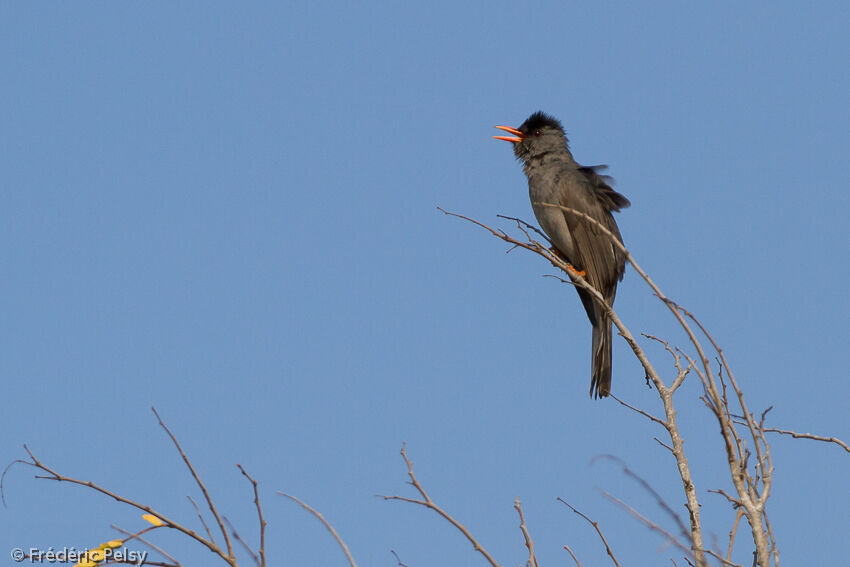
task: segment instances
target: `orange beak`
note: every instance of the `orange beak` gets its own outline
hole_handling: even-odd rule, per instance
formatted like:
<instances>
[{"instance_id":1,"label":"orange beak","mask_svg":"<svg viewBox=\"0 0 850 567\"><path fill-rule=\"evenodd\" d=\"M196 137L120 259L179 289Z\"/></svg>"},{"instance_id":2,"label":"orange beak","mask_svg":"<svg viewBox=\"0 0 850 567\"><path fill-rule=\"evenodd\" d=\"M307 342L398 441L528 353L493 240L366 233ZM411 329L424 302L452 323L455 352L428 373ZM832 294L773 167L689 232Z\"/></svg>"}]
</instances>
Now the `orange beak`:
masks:
<instances>
[{"instance_id":1,"label":"orange beak","mask_svg":"<svg viewBox=\"0 0 850 567\"><path fill-rule=\"evenodd\" d=\"M513 143L518 143L522 141L527 136L520 131L514 128L506 126L494 126L496 128L515 135L514 137L508 136L493 136L493 138L500 140L507 141Z\"/></svg>"}]
</instances>

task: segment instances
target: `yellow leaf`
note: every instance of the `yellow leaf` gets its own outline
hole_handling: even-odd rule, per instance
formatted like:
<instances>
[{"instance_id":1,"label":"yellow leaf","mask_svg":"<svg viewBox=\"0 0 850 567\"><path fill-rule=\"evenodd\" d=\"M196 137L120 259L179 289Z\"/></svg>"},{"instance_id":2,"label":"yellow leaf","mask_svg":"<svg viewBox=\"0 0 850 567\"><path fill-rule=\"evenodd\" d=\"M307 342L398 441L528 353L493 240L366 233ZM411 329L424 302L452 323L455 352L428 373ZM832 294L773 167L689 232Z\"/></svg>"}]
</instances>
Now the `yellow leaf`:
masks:
<instances>
[{"instance_id":1,"label":"yellow leaf","mask_svg":"<svg viewBox=\"0 0 850 567\"><path fill-rule=\"evenodd\" d=\"M97 565L98 564L90 561L84 561L78 563L73 566L76 567L96 567Z\"/></svg>"},{"instance_id":2,"label":"yellow leaf","mask_svg":"<svg viewBox=\"0 0 850 567\"><path fill-rule=\"evenodd\" d=\"M141 516L143 517L142 518L151 524L155 526L161 526L165 525L164 522L155 516L150 514L145 514Z\"/></svg>"},{"instance_id":3,"label":"yellow leaf","mask_svg":"<svg viewBox=\"0 0 850 567\"><path fill-rule=\"evenodd\" d=\"M124 544L122 540L115 539L117 540L111 540L101 545L101 548L107 548L107 547L112 549L120 547Z\"/></svg>"},{"instance_id":4,"label":"yellow leaf","mask_svg":"<svg viewBox=\"0 0 850 567\"><path fill-rule=\"evenodd\" d=\"M87 556L88 561L96 563L103 561L105 558L105 553L103 549L94 549L88 551Z\"/></svg>"}]
</instances>

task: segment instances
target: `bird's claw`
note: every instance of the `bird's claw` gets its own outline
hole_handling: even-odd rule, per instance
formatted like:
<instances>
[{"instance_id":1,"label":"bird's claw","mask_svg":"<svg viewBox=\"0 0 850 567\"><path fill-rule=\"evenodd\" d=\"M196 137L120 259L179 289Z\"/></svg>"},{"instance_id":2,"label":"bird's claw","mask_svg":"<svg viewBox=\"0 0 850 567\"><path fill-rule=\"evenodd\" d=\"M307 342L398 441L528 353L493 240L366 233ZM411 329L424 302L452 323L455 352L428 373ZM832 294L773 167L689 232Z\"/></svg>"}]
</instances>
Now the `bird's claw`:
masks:
<instances>
[{"instance_id":1,"label":"bird's claw","mask_svg":"<svg viewBox=\"0 0 850 567\"><path fill-rule=\"evenodd\" d=\"M564 254L557 248L557 247L553 246L549 248L551 252L565 263L568 271L574 275L582 277L586 277L586 271L577 269L569 262Z\"/></svg>"},{"instance_id":2,"label":"bird's claw","mask_svg":"<svg viewBox=\"0 0 850 567\"><path fill-rule=\"evenodd\" d=\"M573 274L577 276L584 277L586 276L586 271L584 270L578 270L573 266L571 264L567 264L567 269Z\"/></svg>"}]
</instances>

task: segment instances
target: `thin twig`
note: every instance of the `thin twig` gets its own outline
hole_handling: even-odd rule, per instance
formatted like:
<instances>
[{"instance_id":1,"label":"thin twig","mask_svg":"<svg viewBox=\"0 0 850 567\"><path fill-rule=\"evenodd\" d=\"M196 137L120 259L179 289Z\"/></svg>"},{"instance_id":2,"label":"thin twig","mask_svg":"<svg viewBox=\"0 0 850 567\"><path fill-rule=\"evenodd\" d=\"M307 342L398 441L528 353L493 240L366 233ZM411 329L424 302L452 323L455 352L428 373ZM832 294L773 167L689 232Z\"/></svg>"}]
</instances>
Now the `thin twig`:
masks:
<instances>
[{"instance_id":1,"label":"thin twig","mask_svg":"<svg viewBox=\"0 0 850 567\"><path fill-rule=\"evenodd\" d=\"M23 463L41 470L51 476L36 475L36 478L51 480L84 486L101 493L118 501L148 513L162 521L165 527L172 528L181 532L203 545L220 557L233 567L237 567L235 558L228 555L216 544L207 540L193 530L185 527L150 507L131 500L104 488L90 481L85 481L65 476L57 472L38 460L25 444L24 447L32 461L20 461Z\"/></svg>"},{"instance_id":2,"label":"thin twig","mask_svg":"<svg viewBox=\"0 0 850 567\"><path fill-rule=\"evenodd\" d=\"M564 549L570 554L572 558L575 562L577 566L578 567L582 567L581 563L577 557L568 545L564 544Z\"/></svg>"},{"instance_id":3,"label":"thin twig","mask_svg":"<svg viewBox=\"0 0 850 567\"><path fill-rule=\"evenodd\" d=\"M205 529L208 536L211 542L215 543L215 540L208 526L205 521L199 508L197 504L191 496L187 494L187 498L193 506L199 519L201 523Z\"/></svg>"},{"instance_id":4,"label":"thin twig","mask_svg":"<svg viewBox=\"0 0 850 567\"><path fill-rule=\"evenodd\" d=\"M670 507L661 495L652 487L648 481L630 469L622 459L613 455L601 455L593 458L592 463L599 459L606 459L611 460L619 464L622 468L623 473L639 483L643 489L651 495L655 499L657 503L677 525L683 537L689 538L688 529L681 517Z\"/></svg>"},{"instance_id":5,"label":"thin twig","mask_svg":"<svg viewBox=\"0 0 850 567\"><path fill-rule=\"evenodd\" d=\"M153 406L151 409L157 419L159 424L168 435L179 453L201 491L217 523L225 541L227 549L227 555L231 562L235 563L235 557L232 545L226 529L210 495L191 462L176 437L166 425L161 418L154 406Z\"/></svg>"},{"instance_id":6,"label":"thin twig","mask_svg":"<svg viewBox=\"0 0 850 567\"><path fill-rule=\"evenodd\" d=\"M513 217L497 214L496 217L517 222L521 227L523 226L535 232L544 239L552 245L550 238L545 233L535 226L519 218Z\"/></svg>"},{"instance_id":7,"label":"thin twig","mask_svg":"<svg viewBox=\"0 0 850 567\"><path fill-rule=\"evenodd\" d=\"M822 436L809 433L801 433L791 430L786 430L774 428L762 427L762 431L770 433L774 433L791 436L792 438L801 439L806 439L836 444L848 452L850 452L850 445L838 438ZM746 423L736 420L735 423L746 425Z\"/></svg>"},{"instance_id":8,"label":"thin twig","mask_svg":"<svg viewBox=\"0 0 850 567\"><path fill-rule=\"evenodd\" d=\"M520 529L523 535L529 554L527 564L532 567L539 567L534 551L534 543L527 529L519 497L515 501L515 508L519 514L520 522Z\"/></svg>"},{"instance_id":9,"label":"thin twig","mask_svg":"<svg viewBox=\"0 0 850 567\"><path fill-rule=\"evenodd\" d=\"M704 549L703 551L719 560L722 563L730 567L743 567L743 565L732 562L715 552L709 549Z\"/></svg>"},{"instance_id":10,"label":"thin twig","mask_svg":"<svg viewBox=\"0 0 850 567\"><path fill-rule=\"evenodd\" d=\"M605 546L607 554L610 556L614 564L618 567L620 567L620 565L601 529L598 523L594 521L564 500L560 496L556 499L561 502L571 509L572 511L580 516L593 526Z\"/></svg>"},{"instance_id":11,"label":"thin twig","mask_svg":"<svg viewBox=\"0 0 850 567\"><path fill-rule=\"evenodd\" d=\"M736 509L742 506L742 502L738 499L735 498L728 494L725 490L721 489L709 489L708 492L711 493L718 494L726 498Z\"/></svg>"},{"instance_id":12,"label":"thin twig","mask_svg":"<svg viewBox=\"0 0 850 567\"><path fill-rule=\"evenodd\" d=\"M652 438L660 445L675 455L675 452L673 448L666 444L656 437Z\"/></svg>"},{"instance_id":13,"label":"thin twig","mask_svg":"<svg viewBox=\"0 0 850 567\"><path fill-rule=\"evenodd\" d=\"M666 351L670 354L674 361L674 366L677 370L677 376L670 387L670 392L675 392L681 385L693 366L691 363L684 369L681 364L680 349L676 348L675 350L670 346L668 342L656 336L646 333L640 333L645 337L651 340L653 340L663 345Z\"/></svg>"},{"instance_id":14,"label":"thin twig","mask_svg":"<svg viewBox=\"0 0 850 567\"><path fill-rule=\"evenodd\" d=\"M334 528L323 516L323 515L298 498L278 490L278 494L279 494L301 505L306 510L319 519L322 523L335 539L343 551L351 566L352 567L356 567L356 563L347 546Z\"/></svg>"},{"instance_id":15,"label":"thin twig","mask_svg":"<svg viewBox=\"0 0 850 567\"><path fill-rule=\"evenodd\" d=\"M259 567L260 563L259 556L253 550L248 543L244 540L236 529L226 516L222 518L226 526L231 532L236 542L240 544L246 552L248 552L255 564Z\"/></svg>"},{"instance_id":16,"label":"thin twig","mask_svg":"<svg viewBox=\"0 0 850 567\"><path fill-rule=\"evenodd\" d=\"M737 531L740 521L744 514L743 510L739 506L736 511L736 516L729 534L729 541L727 551L726 560L731 561L732 554Z\"/></svg>"},{"instance_id":17,"label":"thin twig","mask_svg":"<svg viewBox=\"0 0 850 567\"><path fill-rule=\"evenodd\" d=\"M7 509L7 505L5 497L5 479L6 475L11 468L18 463L28 465L31 463L21 459L16 459L10 463L5 467L0 475L0 501L3 507Z\"/></svg>"},{"instance_id":18,"label":"thin twig","mask_svg":"<svg viewBox=\"0 0 850 567\"><path fill-rule=\"evenodd\" d=\"M398 567L409 567L404 563L402 562L399 556L395 551L391 549L391 552L397 561Z\"/></svg>"},{"instance_id":19,"label":"thin twig","mask_svg":"<svg viewBox=\"0 0 850 567\"><path fill-rule=\"evenodd\" d=\"M159 547L139 535L126 530L112 523L111 527L122 534L131 536L132 537L122 541L125 544L132 539L134 539L147 546L167 559L171 561L173 567L182 567L182 564L172 556ZM150 562L146 561L145 564L150 566Z\"/></svg>"},{"instance_id":20,"label":"thin twig","mask_svg":"<svg viewBox=\"0 0 850 567\"><path fill-rule=\"evenodd\" d=\"M779 552L771 525L766 511L764 511L764 516L766 531L771 542L771 546L770 553L772 553L774 558L774 566L779 567Z\"/></svg>"},{"instance_id":21,"label":"thin twig","mask_svg":"<svg viewBox=\"0 0 850 567\"><path fill-rule=\"evenodd\" d=\"M403 445L400 452L408 469L408 474L411 483L416 489L422 497L422 500L394 495L390 496L381 496L386 500L397 500L420 505L430 509L436 512L462 533L473 546L475 550L485 557L492 567L501 567L490 554L462 524L431 500L413 472L413 466L406 453L406 447Z\"/></svg>"},{"instance_id":22,"label":"thin twig","mask_svg":"<svg viewBox=\"0 0 850 567\"><path fill-rule=\"evenodd\" d=\"M250 482L252 484L254 496L254 502L257 510L260 533L260 546L258 551L260 560L260 567L266 567L265 542L265 530L267 523L264 519L258 492L258 482L248 474L240 463L236 465L240 471Z\"/></svg>"},{"instance_id":23,"label":"thin twig","mask_svg":"<svg viewBox=\"0 0 850 567\"><path fill-rule=\"evenodd\" d=\"M674 545L684 553L692 557L692 549L683 544L672 534L644 516L634 508L607 492L603 492L603 496L610 501L615 503L628 512L639 521L652 530L664 536L666 540Z\"/></svg>"},{"instance_id":24,"label":"thin twig","mask_svg":"<svg viewBox=\"0 0 850 567\"><path fill-rule=\"evenodd\" d=\"M626 407L656 423L660 424L662 427L666 427L666 423L662 420L652 415L645 411L635 407L623 401L614 395L609 393L609 396L625 407Z\"/></svg>"}]
</instances>

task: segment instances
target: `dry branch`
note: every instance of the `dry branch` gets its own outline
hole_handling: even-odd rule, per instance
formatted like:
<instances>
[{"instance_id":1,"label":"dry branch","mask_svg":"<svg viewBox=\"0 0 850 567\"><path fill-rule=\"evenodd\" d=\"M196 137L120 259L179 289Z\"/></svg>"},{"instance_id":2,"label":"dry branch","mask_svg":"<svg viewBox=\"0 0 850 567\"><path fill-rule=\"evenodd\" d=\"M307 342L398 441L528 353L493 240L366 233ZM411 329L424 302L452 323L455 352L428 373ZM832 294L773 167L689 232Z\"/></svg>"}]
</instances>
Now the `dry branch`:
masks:
<instances>
[{"instance_id":1,"label":"dry branch","mask_svg":"<svg viewBox=\"0 0 850 567\"><path fill-rule=\"evenodd\" d=\"M357 567L353 557L348 548L333 526L326 520L322 514L298 498L294 496L278 491L279 494L297 503L321 521L321 522L332 535L344 553L351 567Z\"/></svg>"},{"instance_id":2,"label":"dry branch","mask_svg":"<svg viewBox=\"0 0 850 567\"><path fill-rule=\"evenodd\" d=\"M245 471L241 464L237 464L237 466L240 471L252 485L254 497L254 501L258 516L260 536L260 546L256 555L255 556L252 550L252 555L257 561L257 555L259 556L259 560L257 562L260 567L266 567L265 542L265 530L267 523L264 519L258 492L258 482Z\"/></svg>"},{"instance_id":3,"label":"dry branch","mask_svg":"<svg viewBox=\"0 0 850 567\"><path fill-rule=\"evenodd\" d=\"M206 533L206 537L170 518L152 507L123 496L91 481L76 479L60 473L43 462L24 444L24 448L29 456L28 460L21 459L14 461L12 465L20 463L37 469L46 474L37 474L35 478L80 485L105 495L117 501L142 511L161 522L130 535L124 542L136 539L150 547L170 561L170 563L148 561L146 564L168 567L180 567L180 563L160 548L140 537L144 533L157 529L173 529L185 535L204 546L232 567L239 567L225 524L226 520L219 513L209 493L189 458L176 437L161 418L155 408L151 408L159 424L169 437L196 484L203 494L209 508L214 517L226 543L226 550L217 544L198 506L191 497L187 496L203 526ZM254 488L254 499L261 526L261 539L259 556L253 552L230 525L234 537L248 549L257 564L261 567L265 567L264 532L265 524L260 506L256 482L239 466L243 474L251 481ZM113 528L125 534L130 534L125 530L113 524Z\"/></svg>"},{"instance_id":4,"label":"dry branch","mask_svg":"<svg viewBox=\"0 0 850 567\"><path fill-rule=\"evenodd\" d=\"M530 567L539 567L534 551L534 543L528 531L519 498L515 499L515 509L517 510L520 520L520 529L524 537L525 543L529 553L527 564Z\"/></svg>"},{"instance_id":5,"label":"dry branch","mask_svg":"<svg viewBox=\"0 0 850 567\"><path fill-rule=\"evenodd\" d=\"M806 439L836 444L847 452L850 452L850 445L840 439L833 437L822 436L809 433L801 433L791 430L785 430L760 426L761 431L770 433L774 433L791 436L792 438L799 439ZM736 419L735 423L740 424L744 424Z\"/></svg>"},{"instance_id":6,"label":"dry branch","mask_svg":"<svg viewBox=\"0 0 850 567\"><path fill-rule=\"evenodd\" d=\"M611 558L616 567L621 567L601 529L599 526L598 522L592 520L583 513L568 503L560 497L556 499L568 507L575 513L584 519L593 526L604 545L607 553ZM568 547L568 551L572 554ZM574 554L573 557L575 559Z\"/></svg>"},{"instance_id":7,"label":"dry branch","mask_svg":"<svg viewBox=\"0 0 850 567\"><path fill-rule=\"evenodd\" d=\"M110 527L123 534L131 537L123 540L124 544L125 544L129 541L134 539L147 546L173 563L167 564L171 567L182 567L182 564L172 556L156 545L137 534L134 534L114 524L113 523ZM151 565L151 562L146 561L144 565Z\"/></svg>"},{"instance_id":8,"label":"dry branch","mask_svg":"<svg viewBox=\"0 0 850 567\"><path fill-rule=\"evenodd\" d=\"M426 507L436 512L450 523L464 535L473 546L475 550L485 557L492 567L501 567L492 556L477 540L468 529L434 502L428 495L414 474L412 463L407 456L404 444L401 449L400 453L407 467L411 485L418 491L423 499L417 499L395 495L389 496L380 496L386 500L397 500L411 503Z\"/></svg>"},{"instance_id":9,"label":"dry branch","mask_svg":"<svg viewBox=\"0 0 850 567\"><path fill-rule=\"evenodd\" d=\"M665 410L665 418L661 420L670 437L672 451L686 496L690 522L690 537L696 563L700 567L708 566L703 551L703 539L698 497L684 448L684 442L679 429L673 402L674 389L666 385L633 335L600 293L583 278L572 271L571 266L558 255L537 241L530 238L524 242L471 218L437 208L445 214L465 220L485 229L495 236L513 245L536 253L567 274L573 284L587 291L602 308L629 346L658 392ZM567 213L580 216L610 238L613 245L623 252L627 261L636 270L652 289L654 293L670 310L691 339L705 368L711 370L707 358L698 340L675 303L668 299L635 261L629 252L616 237L602 224L585 214L567 207L542 203L536 203L543 206L556 207ZM673 382L677 388L681 381ZM528 238L528 231L522 231Z\"/></svg>"},{"instance_id":10,"label":"dry branch","mask_svg":"<svg viewBox=\"0 0 850 567\"><path fill-rule=\"evenodd\" d=\"M21 460L17 462L39 469L49 476L37 475L35 478L51 480L84 486L101 493L117 501L128 505L150 514L163 522L165 528L171 528L183 533L192 539L202 544L233 567L237 567L237 561L214 543L208 540L193 530L189 529L152 508L122 496L103 487L91 481L85 481L66 476L56 471L37 459L30 449L25 445L24 447L30 457L30 461Z\"/></svg>"},{"instance_id":11,"label":"dry branch","mask_svg":"<svg viewBox=\"0 0 850 567\"><path fill-rule=\"evenodd\" d=\"M510 217L503 217L515 222L527 241L515 238L502 230L494 229L476 220L440 209L445 214L471 222L515 247L523 248L541 256L554 266L567 274L570 283L587 291L605 311L645 370L647 378L658 392L664 408L664 417L658 417L617 399L624 406L665 427L670 437L670 445L657 441L674 455L686 497L690 523L689 535L693 561L698 567L707 567L706 553L717 556L704 549L699 502L676 418L673 395L692 370L699 378L705 391L703 401L716 418L724 444L730 478L735 489L735 496L724 495L741 508L750 526L756 553L756 564L761 567L778 566L778 551L766 516L766 504L772 489L773 469L770 447L765 437L766 431L790 435L794 433L764 427L764 417L758 422L748 408L741 389L721 348L704 326L694 315L667 297L636 262L628 250L604 225L582 212L557 204L534 202L535 206L558 208L565 214L579 217L610 238L611 245L622 252L628 262L675 318L696 353L695 358L653 335L643 335L648 339L662 344L673 359L677 374L669 386L662 380L633 336L600 294L555 252L532 238L530 231L541 234L536 228L522 220ZM832 437L797 433L796 437L832 442L849 451L848 445ZM741 410L740 420L735 423L727 394L727 382L734 394L733 398ZM707 350L701 342L703 338L708 341L718 363L718 372L715 378ZM737 430L736 425L744 425L746 436ZM689 364L682 364L683 357ZM724 563L729 560L719 557Z\"/></svg>"},{"instance_id":12,"label":"dry branch","mask_svg":"<svg viewBox=\"0 0 850 567\"><path fill-rule=\"evenodd\" d=\"M227 551L227 558L229 563L235 565L236 561L231 541L228 535L223 522L206 488L188 457L182 448L176 437L165 424L154 407L150 408L157 419L159 424L168 435L173 443L190 472L193 478L200 489L205 499L212 514L215 519L224 538Z\"/></svg>"}]
</instances>

